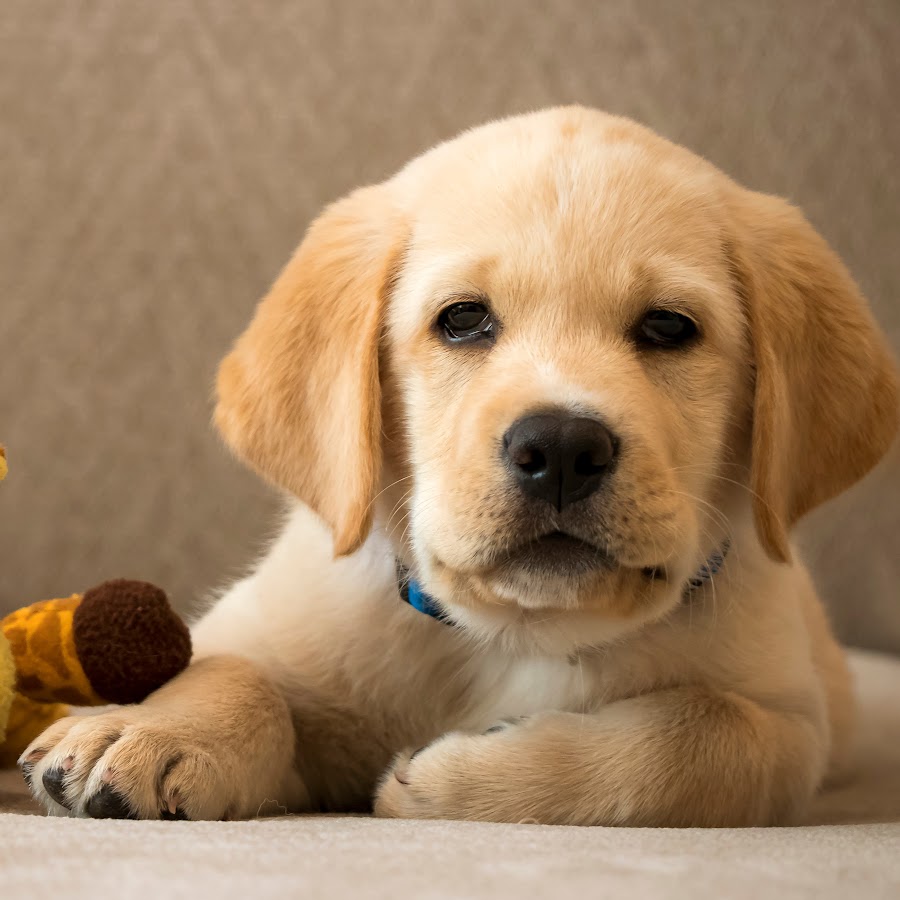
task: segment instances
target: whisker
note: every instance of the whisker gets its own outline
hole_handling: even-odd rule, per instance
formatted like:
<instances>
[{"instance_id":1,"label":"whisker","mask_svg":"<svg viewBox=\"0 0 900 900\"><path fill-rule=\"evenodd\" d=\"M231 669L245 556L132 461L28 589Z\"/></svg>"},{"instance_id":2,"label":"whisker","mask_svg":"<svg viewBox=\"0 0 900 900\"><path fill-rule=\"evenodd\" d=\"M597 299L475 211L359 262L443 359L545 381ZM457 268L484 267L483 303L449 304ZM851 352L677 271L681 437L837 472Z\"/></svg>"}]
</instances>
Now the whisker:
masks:
<instances>
[{"instance_id":1,"label":"whisker","mask_svg":"<svg viewBox=\"0 0 900 900\"><path fill-rule=\"evenodd\" d=\"M365 509L364 514L368 514L374 504L384 493L404 481L411 480L414 476L412 474L401 477L385 487L372 497Z\"/></svg>"}]
</instances>

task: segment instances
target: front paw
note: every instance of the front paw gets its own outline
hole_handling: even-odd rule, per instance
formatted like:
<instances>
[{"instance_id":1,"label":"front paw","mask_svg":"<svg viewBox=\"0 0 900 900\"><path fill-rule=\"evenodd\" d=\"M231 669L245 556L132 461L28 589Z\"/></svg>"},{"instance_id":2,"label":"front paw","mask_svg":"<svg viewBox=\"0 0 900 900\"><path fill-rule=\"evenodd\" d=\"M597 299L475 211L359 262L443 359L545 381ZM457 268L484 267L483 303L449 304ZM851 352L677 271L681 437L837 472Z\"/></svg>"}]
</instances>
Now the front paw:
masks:
<instances>
[{"instance_id":1,"label":"front paw","mask_svg":"<svg viewBox=\"0 0 900 900\"><path fill-rule=\"evenodd\" d=\"M191 741L190 728L148 716L140 707L126 707L101 714L60 720L35 740L22 756L20 766L33 793L51 814L107 818L150 819L216 819L225 816L229 799L218 761Z\"/></svg>"},{"instance_id":2,"label":"front paw","mask_svg":"<svg viewBox=\"0 0 900 900\"><path fill-rule=\"evenodd\" d=\"M516 792L504 759L514 733L521 729L520 720L507 720L481 734L448 733L415 753L403 752L396 757L377 788L374 804L375 815L382 817L445 819L473 819L485 821L521 821L530 819L528 801Z\"/></svg>"}]
</instances>

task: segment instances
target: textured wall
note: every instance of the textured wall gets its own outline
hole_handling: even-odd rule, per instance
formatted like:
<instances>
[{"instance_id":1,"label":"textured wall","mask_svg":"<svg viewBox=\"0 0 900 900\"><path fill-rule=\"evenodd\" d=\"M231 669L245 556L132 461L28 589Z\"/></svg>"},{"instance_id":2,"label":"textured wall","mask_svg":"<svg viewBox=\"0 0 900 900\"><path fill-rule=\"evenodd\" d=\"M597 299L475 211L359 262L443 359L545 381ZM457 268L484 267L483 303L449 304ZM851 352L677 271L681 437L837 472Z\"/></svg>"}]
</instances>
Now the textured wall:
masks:
<instances>
[{"instance_id":1,"label":"textured wall","mask_svg":"<svg viewBox=\"0 0 900 900\"><path fill-rule=\"evenodd\" d=\"M633 116L710 158L743 182L794 198L845 257L900 346L900 253L897 90L900 86L900 9L895 2L667 0L475 0L348 2L269 0L260 3L4 0L0 16L0 438L9 448L12 473L0 491L0 609L80 587L112 574L147 577L168 586L184 606L199 592L240 572L269 530L275 499L225 455L207 424L214 365L320 205L356 185L382 177L433 142L492 116L575 100ZM811 549L848 635L900 646L900 458L866 491L845 501L839 515L820 515Z\"/></svg>"}]
</instances>

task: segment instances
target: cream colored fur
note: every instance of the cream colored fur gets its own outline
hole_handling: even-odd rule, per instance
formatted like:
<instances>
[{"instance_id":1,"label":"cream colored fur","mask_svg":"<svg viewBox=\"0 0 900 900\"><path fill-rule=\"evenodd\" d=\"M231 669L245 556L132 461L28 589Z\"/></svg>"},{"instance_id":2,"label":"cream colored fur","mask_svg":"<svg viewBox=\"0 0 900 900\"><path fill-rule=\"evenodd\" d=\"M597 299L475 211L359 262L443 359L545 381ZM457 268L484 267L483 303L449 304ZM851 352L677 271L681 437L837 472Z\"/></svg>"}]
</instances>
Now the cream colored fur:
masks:
<instances>
[{"instance_id":1,"label":"cream colored fur","mask_svg":"<svg viewBox=\"0 0 900 900\"><path fill-rule=\"evenodd\" d=\"M806 571L790 547L789 530L798 517L859 479L882 456L896 432L897 388L892 362L851 277L801 215L783 201L743 190L705 162L626 120L569 107L493 123L430 151L384 184L358 191L328 209L313 227L220 370L217 421L226 439L255 469L294 495L283 532L251 576L232 587L194 627L198 662L142 705L56 724L22 758L35 792L52 812L84 814L105 785L137 818L177 810L191 818L245 817L277 809L375 809L376 815L623 825L751 825L789 822L800 814L829 771L840 770L852 733L852 698L846 670ZM565 521L525 508L498 459L498 441L515 418L550 404L599 416L621 436L623 450L610 484ZM608 547L618 566L578 576L524 574L499 563L509 546L561 526ZM433 326L439 311L456 297L487 296L503 327L492 347L448 348ZM659 303L695 318L701 337L692 347L672 352L642 349L630 338L642 312ZM399 555L452 616L455 628L420 614L399 599L394 562ZM684 599L683 584L727 538L731 547L720 575ZM46 791L61 769L63 794ZM666 579L648 579L651 567L665 568Z\"/></svg>"}]
</instances>

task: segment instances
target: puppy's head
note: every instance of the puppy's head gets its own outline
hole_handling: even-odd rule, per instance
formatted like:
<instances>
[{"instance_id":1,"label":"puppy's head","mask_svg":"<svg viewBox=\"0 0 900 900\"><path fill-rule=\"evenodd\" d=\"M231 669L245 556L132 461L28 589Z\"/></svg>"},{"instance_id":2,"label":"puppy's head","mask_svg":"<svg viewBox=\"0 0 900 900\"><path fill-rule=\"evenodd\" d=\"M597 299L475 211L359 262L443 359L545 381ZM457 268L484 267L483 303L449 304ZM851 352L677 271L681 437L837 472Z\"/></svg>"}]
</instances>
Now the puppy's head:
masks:
<instances>
[{"instance_id":1,"label":"puppy's head","mask_svg":"<svg viewBox=\"0 0 900 900\"><path fill-rule=\"evenodd\" d=\"M432 150L384 184L359 191L331 207L318 219L220 370L217 421L229 443L260 472L310 505L331 526L339 555L357 548L378 515L406 561L456 620L487 633L542 630L566 643L601 640L662 614L679 601L686 581L746 513L770 557L789 560L788 531L797 519L862 476L883 455L897 428L897 388L890 357L848 272L800 214L783 201L743 190L710 165L632 123L584 109L562 109L492 124Z\"/></svg>"}]
</instances>

